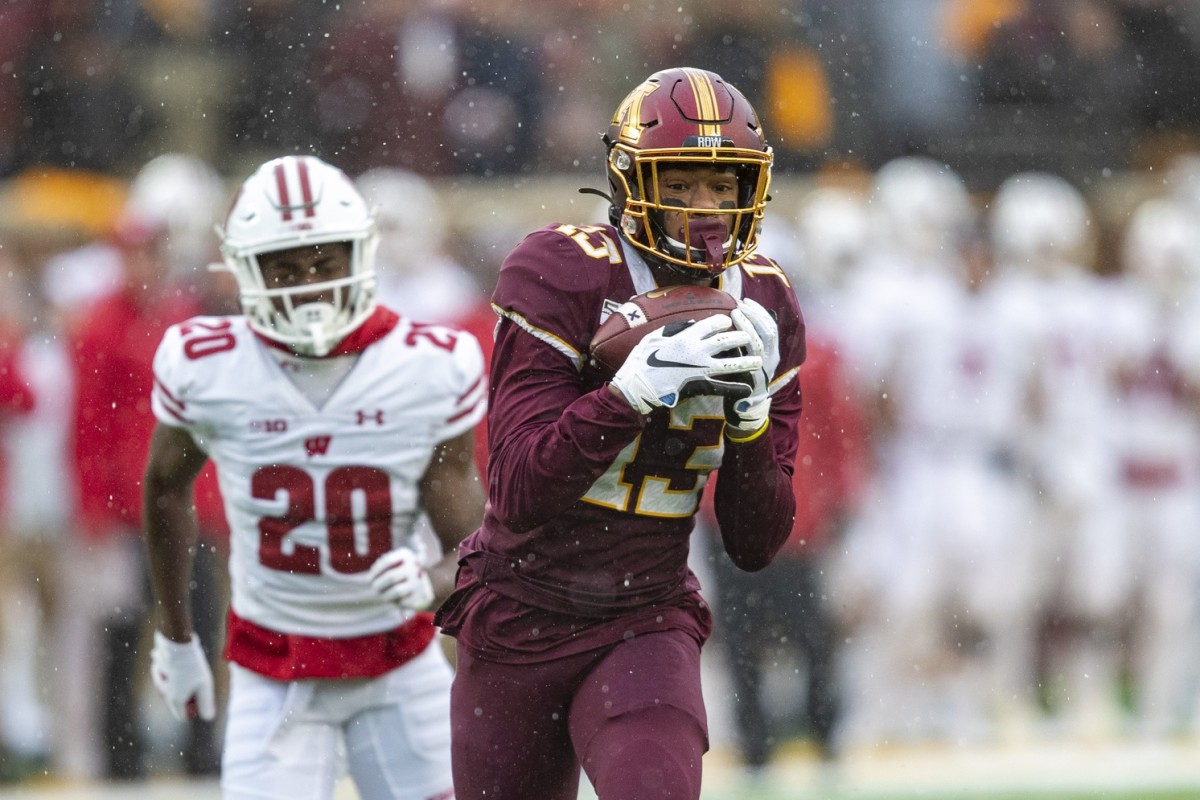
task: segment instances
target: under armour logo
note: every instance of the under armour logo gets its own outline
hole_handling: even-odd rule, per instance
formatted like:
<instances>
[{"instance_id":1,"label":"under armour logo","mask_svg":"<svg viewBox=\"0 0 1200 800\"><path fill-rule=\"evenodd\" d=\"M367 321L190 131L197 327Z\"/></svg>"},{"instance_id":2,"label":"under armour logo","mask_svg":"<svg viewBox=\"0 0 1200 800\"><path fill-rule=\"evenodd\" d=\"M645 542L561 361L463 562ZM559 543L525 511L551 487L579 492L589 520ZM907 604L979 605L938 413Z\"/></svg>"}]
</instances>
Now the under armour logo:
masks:
<instances>
[{"instance_id":1,"label":"under armour logo","mask_svg":"<svg viewBox=\"0 0 1200 800\"><path fill-rule=\"evenodd\" d=\"M331 441L332 436L326 435L307 438L304 443L306 452L309 458L326 455Z\"/></svg>"},{"instance_id":2,"label":"under armour logo","mask_svg":"<svg viewBox=\"0 0 1200 800\"><path fill-rule=\"evenodd\" d=\"M377 410L372 413L368 413L361 410L356 410L356 424L360 426L365 425L368 420L372 420L381 427L384 423L384 414L383 410Z\"/></svg>"}]
</instances>

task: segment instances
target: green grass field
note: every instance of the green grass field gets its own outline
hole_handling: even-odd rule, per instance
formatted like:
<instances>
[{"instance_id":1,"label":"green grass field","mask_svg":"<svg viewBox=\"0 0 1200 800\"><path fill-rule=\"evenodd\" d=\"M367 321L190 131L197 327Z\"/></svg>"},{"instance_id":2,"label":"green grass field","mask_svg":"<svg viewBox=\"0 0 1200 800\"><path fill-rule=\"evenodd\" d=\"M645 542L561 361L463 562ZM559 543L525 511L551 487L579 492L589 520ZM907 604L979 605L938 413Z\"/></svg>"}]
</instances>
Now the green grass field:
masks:
<instances>
[{"instance_id":1,"label":"green grass field","mask_svg":"<svg viewBox=\"0 0 1200 800\"><path fill-rule=\"evenodd\" d=\"M881 749L849 754L835 767L822 766L804 752L785 752L760 779L751 781L726 752L716 751L706 761L704 800L986 800L1200 800L1200 742L1137 745L1115 742L1089 745L1046 741L1007 747L973 748L930 745Z\"/></svg>"},{"instance_id":2,"label":"green grass field","mask_svg":"<svg viewBox=\"0 0 1200 800\"><path fill-rule=\"evenodd\" d=\"M969 748L926 745L887 748L849 754L832 768L822 765L801 747L787 747L758 780L750 780L727 748L718 748L706 757L703 800L1200 800L1200 741L1153 744L1106 743L1090 744L1041 741L1014 746ZM190 782L179 779L157 779L139 784L105 784L67 785L51 780L0 789L0 798L25 798L41 800L220 800L216 781ZM357 800L357 795L349 781L338 786L335 800ZM597 800L589 785L585 786L579 800Z\"/></svg>"}]
</instances>

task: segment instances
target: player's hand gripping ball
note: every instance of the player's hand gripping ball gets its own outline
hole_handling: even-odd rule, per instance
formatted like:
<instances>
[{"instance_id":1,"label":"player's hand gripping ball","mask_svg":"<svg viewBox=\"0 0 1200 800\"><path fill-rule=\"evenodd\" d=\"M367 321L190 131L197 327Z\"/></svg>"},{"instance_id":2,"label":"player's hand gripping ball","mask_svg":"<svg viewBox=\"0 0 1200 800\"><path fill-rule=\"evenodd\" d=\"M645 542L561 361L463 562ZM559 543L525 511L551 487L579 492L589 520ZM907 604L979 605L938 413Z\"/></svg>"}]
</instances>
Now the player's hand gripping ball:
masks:
<instances>
[{"instance_id":1,"label":"player's hand gripping ball","mask_svg":"<svg viewBox=\"0 0 1200 800\"><path fill-rule=\"evenodd\" d=\"M589 353L594 363L604 369L614 372L620 368L631 351L648 333L673 324L686 325L711 316L728 313L737 307L737 300L728 293L710 287L681 285L655 289L636 296L619 306L601 323L590 344Z\"/></svg>"}]
</instances>

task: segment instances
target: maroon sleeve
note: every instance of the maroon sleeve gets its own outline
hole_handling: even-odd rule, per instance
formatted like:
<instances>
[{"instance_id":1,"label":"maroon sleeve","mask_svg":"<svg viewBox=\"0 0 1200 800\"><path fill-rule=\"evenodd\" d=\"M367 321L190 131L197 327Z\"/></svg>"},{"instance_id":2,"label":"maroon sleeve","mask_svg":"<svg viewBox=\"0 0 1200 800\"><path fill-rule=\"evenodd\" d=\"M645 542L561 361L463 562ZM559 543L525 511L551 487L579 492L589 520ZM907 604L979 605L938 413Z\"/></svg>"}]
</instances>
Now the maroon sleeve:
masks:
<instances>
[{"instance_id":1,"label":"maroon sleeve","mask_svg":"<svg viewBox=\"0 0 1200 800\"><path fill-rule=\"evenodd\" d=\"M599 320L599 314L612 273L608 261L588 256L574 240L545 228L528 237L504 260L492 300L502 316L492 355L488 424L489 446L489 498L494 514L514 532L528 531L558 515L577 502L622 451L643 429L645 418L601 383L585 381L582 357Z\"/></svg>"},{"instance_id":2,"label":"maroon sleeve","mask_svg":"<svg viewBox=\"0 0 1200 800\"><path fill-rule=\"evenodd\" d=\"M779 326L781 359L776 378L792 373L786 384L773 394L769 428L761 437L746 443L727 442L714 496L714 507L725 549L736 566L747 571L759 571L771 562L791 533L796 507L793 476L799 441L798 431L802 401L797 373L806 356L805 326L798 302L791 287L778 275L747 276L744 293L772 312Z\"/></svg>"},{"instance_id":3,"label":"maroon sleeve","mask_svg":"<svg viewBox=\"0 0 1200 800\"><path fill-rule=\"evenodd\" d=\"M725 549L736 566L747 571L757 571L768 565L786 541L791 531L796 503L793 485L794 464L799 441L797 431L801 407L801 398L798 384L794 379L772 399L770 427L762 437L743 444L727 443L715 492L715 510Z\"/></svg>"},{"instance_id":4,"label":"maroon sleeve","mask_svg":"<svg viewBox=\"0 0 1200 800\"><path fill-rule=\"evenodd\" d=\"M502 366L494 372L489 418L490 454L488 473L491 477L488 496L495 513L510 529L520 533L536 527L574 505L642 429L644 418L605 386L581 394L579 376L567 359L507 320L500 325L493 362Z\"/></svg>"}]
</instances>

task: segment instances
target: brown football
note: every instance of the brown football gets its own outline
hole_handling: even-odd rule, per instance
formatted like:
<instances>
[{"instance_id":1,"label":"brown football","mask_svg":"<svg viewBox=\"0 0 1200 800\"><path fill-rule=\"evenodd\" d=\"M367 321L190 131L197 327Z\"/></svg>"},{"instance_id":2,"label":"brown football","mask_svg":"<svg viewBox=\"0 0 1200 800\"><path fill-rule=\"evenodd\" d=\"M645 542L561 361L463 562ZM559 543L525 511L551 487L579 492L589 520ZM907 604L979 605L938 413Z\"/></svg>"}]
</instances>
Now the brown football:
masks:
<instances>
[{"instance_id":1,"label":"brown football","mask_svg":"<svg viewBox=\"0 0 1200 800\"><path fill-rule=\"evenodd\" d=\"M736 298L723 291L709 287L683 285L655 289L636 296L619 306L601 323L592 340L589 349L591 359L599 366L614 372L622 365L632 349L649 333L671 324L688 324L716 314L726 314L737 307Z\"/></svg>"}]
</instances>

